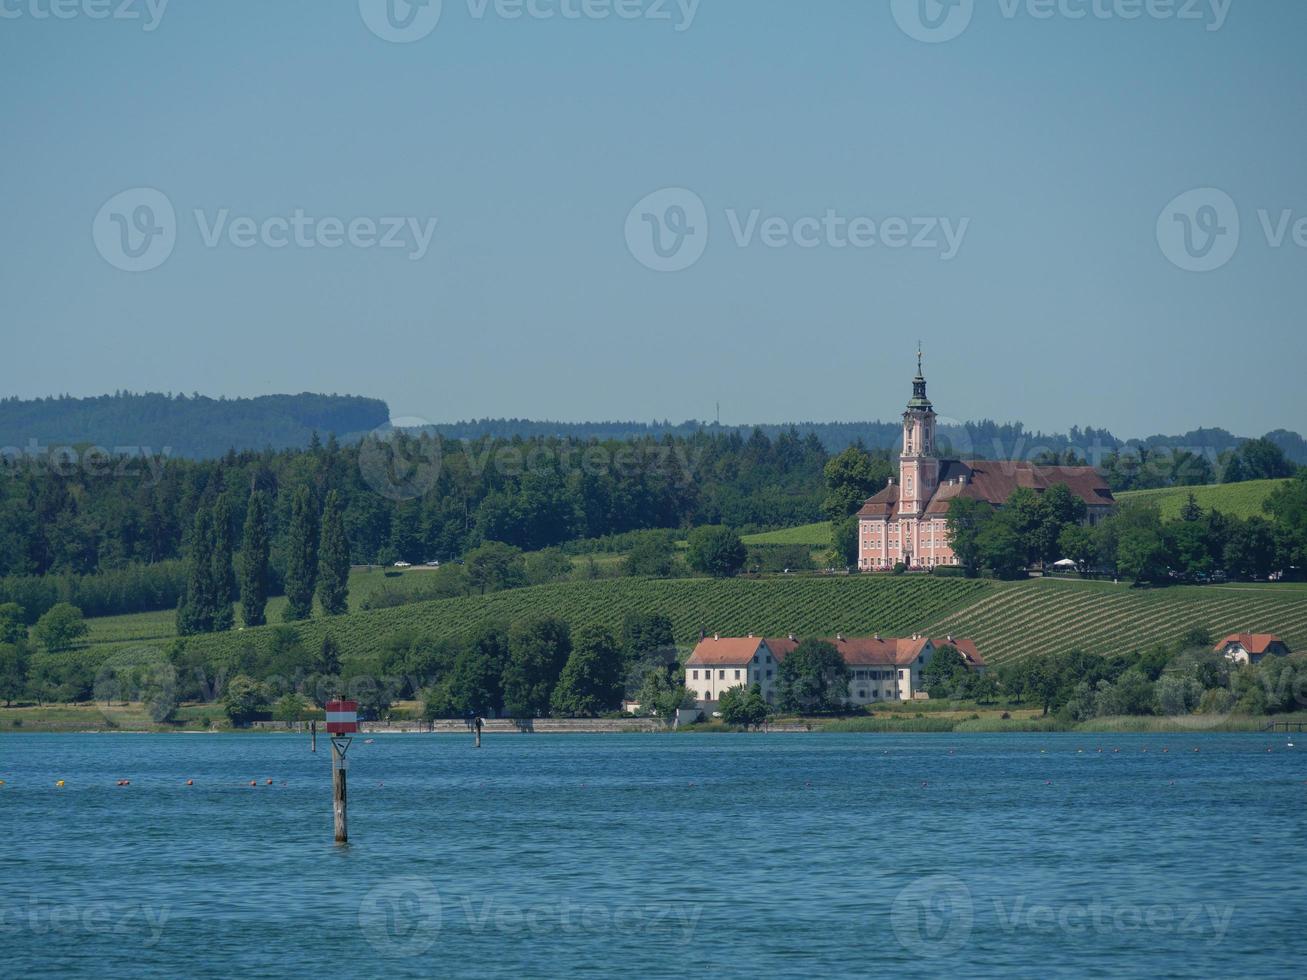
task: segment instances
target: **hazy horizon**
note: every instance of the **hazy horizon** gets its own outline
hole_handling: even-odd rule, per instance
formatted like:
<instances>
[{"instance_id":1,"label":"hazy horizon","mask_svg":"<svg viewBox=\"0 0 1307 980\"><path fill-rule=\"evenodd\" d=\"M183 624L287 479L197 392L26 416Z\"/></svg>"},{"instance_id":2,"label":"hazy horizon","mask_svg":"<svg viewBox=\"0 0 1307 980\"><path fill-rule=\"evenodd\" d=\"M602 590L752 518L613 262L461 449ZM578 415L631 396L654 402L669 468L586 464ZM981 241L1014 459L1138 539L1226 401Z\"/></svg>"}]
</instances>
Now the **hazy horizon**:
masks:
<instances>
[{"instance_id":1,"label":"hazy horizon","mask_svg":"<svg viewBox=\"0 0 1307 980\"><path fill-rule=\"evenodd\" d=\"M906 402L920 339L935 407L946 418L1016 420L1048 432L1093 424L1130 438L1218 426L1243 435L1307 428L1307 333L1302 327L1307 237L1300 38L1307 36L1307 7L1203 0L1196 4L1087 4L968 0L952 7L841 2L802 8L776 0L628 1L596 20L563 0L538 0L530 9L495 0L408 7L403 1L207 5L131 0L102 19L82 0L61 20L33 1L5 7L0 52L10 83L0 95L0 117L11 140L0 243L10 395L185 389L247 397L283 391L352 391L386 399L395 418L704 419L747 425L754 419L893 420Z\"/></svg>"}]
</instances>

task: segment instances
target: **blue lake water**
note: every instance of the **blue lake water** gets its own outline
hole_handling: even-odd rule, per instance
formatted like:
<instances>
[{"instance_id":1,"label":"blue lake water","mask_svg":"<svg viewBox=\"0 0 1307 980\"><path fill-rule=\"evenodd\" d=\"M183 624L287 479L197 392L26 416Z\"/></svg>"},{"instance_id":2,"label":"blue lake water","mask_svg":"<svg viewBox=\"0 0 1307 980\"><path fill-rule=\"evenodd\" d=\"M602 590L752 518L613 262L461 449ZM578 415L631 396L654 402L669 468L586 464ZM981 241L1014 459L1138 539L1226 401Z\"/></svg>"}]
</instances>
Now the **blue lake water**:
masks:
<instances>
[{"instance_id":1,"label":"blue lake water","mask_svg":"<svg viewBox=\"0 0 1307 980\"><path fill-rule=\"evenodd\" d=\"M465 737L380 735L349 750L350 846L332 844L330 764L325 738L311 755L306 736L42 735L0 735L0 943L3 975L223 976L319 973L325 976L842 975L875 973L1037 976L1300 976L1307 912L1307 735L1291 750L1282 735L918 735L488 736L478 752Z\"/></svg>"}]
</instances>

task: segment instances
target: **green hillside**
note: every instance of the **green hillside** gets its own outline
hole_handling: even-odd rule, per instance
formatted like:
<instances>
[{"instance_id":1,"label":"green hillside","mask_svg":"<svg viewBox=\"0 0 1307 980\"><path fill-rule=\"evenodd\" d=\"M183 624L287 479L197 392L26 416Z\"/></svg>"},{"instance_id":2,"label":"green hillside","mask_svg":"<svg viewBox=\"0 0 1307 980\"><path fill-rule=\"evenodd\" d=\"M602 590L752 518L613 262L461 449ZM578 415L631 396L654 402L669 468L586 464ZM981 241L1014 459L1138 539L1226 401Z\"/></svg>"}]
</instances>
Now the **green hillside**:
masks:
<instances>
[{"instance_id":1,"label":"green hillside","mask_svg":"<svg viewBox=\"0 0 1307 980\"><path fill-rule=\"evenodd\" d=\"M1108 583L1044 580L998 584L972 604L931 623L927 632L971 636L991 663L1000 664L1036 654L1053 653L1077 648L1097 653L1138 650L1159 642L1174 642L1188 627L1205 626L1215 636L1246 630L1281 633L1292 649L1307 649L1307 587L1288 585L1177 586L1164 589L1144 590Z\"/></svg>"},{"instance_id":2,"label":"green hillside","mask_svg":"<svg viewBox=\"0 0 1307 980\"><path fill-rule=\"evenodd\" d=\"M1259 480L1236 483L1123 492L1115 496L1122 501L1150 501L1158 504L1164 520L1178 519L1189 494L1193 493L1199 505L1205 509L1216 509L1225 514L1245 519L1252 516L1265 516L1262 505L1271 492L1287 481L1281 480Z\"/></svg>"},{"instance_id":3,"label":"green hillside","mask_svg":"<svg viewBox=\"0 0 1307 980\"><path fill-rule=\"evenodd\" d=\"M627 612L661 612L671 617L679 643L692 644L701 629L729 634L898 634L965 635L975 639L990 663L1001 664L1032 655L1079 648L1102 654L1172 642L1189 627L1204 626L1217 635L1242 630L1280 632L1294 649L1307 649L1307 587L1296 585L1191 586L1146 590L1108 583L1042 580L1009 583L916 576L781 576L763 579L709 580L607 579L571 582L359 612L331 619L317 618L296 626L306 644L314 647L329 630L348 659L372 654L386 635L407 631L447 637L467 636L482 626L545 614L561 616L575 627L594 622L618 631ZM151 613L90 620L93 649L106 651L125 643L165 644L172 636L172 613ZM191 638L190 646L223 660L248 643L263 648L272 631L266 627Z\"/></svg>"},{"instance_id":4,"label":"green hillside","mask_svg":"<svg viewBox=\"0 0 1307 980\"><path fill-rule=\"evenodd\" d=\"M661 612L671 617L678 642L688 643L697 638L701 629L725 634L768 633L908 633L975 601L992 588L990 583L957 579L870 576L810 577L789 576L756 580L681 579L677 580L619 579L561 583L355 613L330 619L317 618L297 626L306 642L315 646L327 630L337 639L345 656L362 656L375 651L382 636L404 630L450 637L465 636L487 625L538 615L556 615L576 626L594 622L618 631L628 612ZM191 638L192 647L220 657L246 643L267 643L270 627Z\"/></svg>"}]
</instances>

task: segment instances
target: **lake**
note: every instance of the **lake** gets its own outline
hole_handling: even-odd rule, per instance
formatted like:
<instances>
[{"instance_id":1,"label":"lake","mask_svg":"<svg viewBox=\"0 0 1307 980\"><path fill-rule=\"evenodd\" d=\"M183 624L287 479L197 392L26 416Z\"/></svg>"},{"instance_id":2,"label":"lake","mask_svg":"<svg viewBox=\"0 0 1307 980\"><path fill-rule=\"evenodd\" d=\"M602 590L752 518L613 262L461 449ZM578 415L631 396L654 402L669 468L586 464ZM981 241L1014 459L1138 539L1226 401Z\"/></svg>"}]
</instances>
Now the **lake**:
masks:
<instances>
[{"instance_id":1,"label":"lake","mask_svg":"<svg viewBox=\"0 0 1307 980\"><path fill-rule=\"evenodd\" d=\"M726 735L488 736L479 751L463 736L378 735L370 746L356 738L349 754L350 845L332 844L330 754L325 737L311 755L306 737L275 735L2 735L0 745L4 974L120 977L321 974L325 976L814 975L859 974L1301 976L1307 898L1307 737L1204 735Z\"/></svg>"}]
</instances>

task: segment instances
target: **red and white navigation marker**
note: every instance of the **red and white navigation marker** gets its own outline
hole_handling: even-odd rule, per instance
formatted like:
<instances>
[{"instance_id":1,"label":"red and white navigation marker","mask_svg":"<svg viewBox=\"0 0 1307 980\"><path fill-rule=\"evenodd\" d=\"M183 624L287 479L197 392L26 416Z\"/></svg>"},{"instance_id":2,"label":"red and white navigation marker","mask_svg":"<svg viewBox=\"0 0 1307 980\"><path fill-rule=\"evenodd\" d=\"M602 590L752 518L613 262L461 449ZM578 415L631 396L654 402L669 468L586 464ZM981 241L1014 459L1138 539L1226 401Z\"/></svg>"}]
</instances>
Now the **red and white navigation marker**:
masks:
<instances>
[{"instance_id":1,"label":"red and white navigation marker","mask_svg":"<svg viewBox=\"0 0 1307 980\"><path fill-rule=\"evenodd\" d=\"M326 724L328 735L350 734L358 732L357 710L359 703L355 700L331 700L326 703Z\"/></svg>"}]
</instances>

